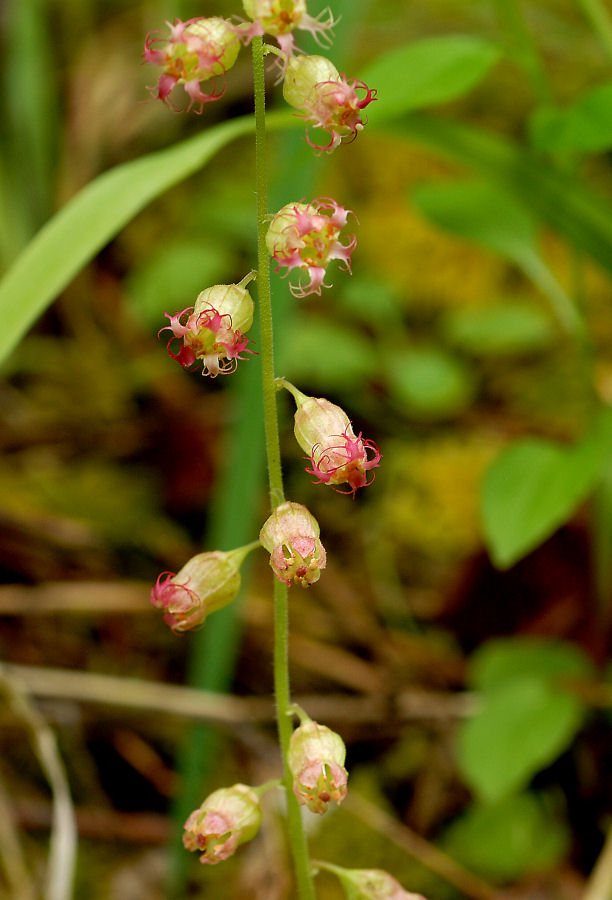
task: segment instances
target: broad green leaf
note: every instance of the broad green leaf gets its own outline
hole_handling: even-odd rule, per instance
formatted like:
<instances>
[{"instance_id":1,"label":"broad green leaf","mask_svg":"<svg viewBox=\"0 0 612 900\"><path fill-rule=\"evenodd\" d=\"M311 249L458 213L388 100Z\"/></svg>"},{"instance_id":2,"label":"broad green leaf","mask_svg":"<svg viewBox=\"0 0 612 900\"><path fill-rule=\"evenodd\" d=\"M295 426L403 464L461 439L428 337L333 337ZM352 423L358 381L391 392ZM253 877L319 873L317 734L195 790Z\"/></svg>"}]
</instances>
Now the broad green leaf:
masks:
<instances>
[{"instance_id":1,"label":"broad green leaf","mask_svg":"<svg viewBox=\"0 0 612 900\"><path fill-rule=\"evenodd\" d=\"M471 371L462 361L436 347L410 347L402 350L398 349L389 359L387 374L390 395L397 405L404 410L406 414L429 419L445 418L459 414L467 407L473 398L475 386Z\"/></svg>"},{"instance_id":2,"label":"broad green leaf","mask_svg":"<svg viewBox=\"0 0 612 900\"><path fill-rule=\"evenodd\" d=\"M600 152L612 148L612 82L599 85L575 100L573 104L564 109L553 107L542 107L536 110L529 123L529 132L532 145L539 150L551 153L565 153Z\"/></svg>"},{"instance_id":3,"label":"broad green leaf","mask_svg":"<svg viewBox=\"0 0 612 900\"><path fill-rule=\"evenodd\" d=\"M562 234L578 249L583 251L595 260L608 272L612 272L612 204L571 174L557 170L532 152L526 151L510 140L481 129L454 122L448 118L436 117L423 113L413 113L393 125L385 120L380 123L388 132L426 146L447 158L466 166L476 172L480 177L491 181L515 196L539 218ZM369 128L376 129L378 123L373 116Z\"/></svg>"},{"instance_id":4,"label":"broad green leaf","mask_svg":"<svg viewBox=\"0 0 612 900\"><path fill-rule=\"evenodd\" d=\"M474 653L470 660L469 675L469 683L477 690L484 693L494 692L502 685L522 676L531 676L554 683L562 679L588 678L593 675L593 665L581 649L575 645L565 642L533 638L513 637L495 639L488 641Z\"/></svg>"},{"instance_id":5,"label":"broad green leaf","mask_svg":"<svg viewBox=\"0 0 612 900\"><path fill-rule=\"evenodd\" d=\"M450 826L442 836L442 847L455 859L477 874L494 881L513 881L528 873L551 866L562 859L568 845L569 835L567 827L539 797L531 793L510 796L497 803L484 806L473 806Z\"/></svg>"},{"instance_id":6,"label":"broad green leaf","mask_svg":"<svg viewBox=\"0 0 612 900\"><path fill-rule=\"evenodd\" d=\"M523 675L499 685L494 692L484 696L482 709L462 725L457 742L458 761L463 775L478 797L487 802L495 802L526 786L535 773L549 765L568 747L581 725L583 714L583 704L573 695L556 688L545 680L533 675Z\"/></svg>"},{"instance_id":7,"label":"broad green leaf","mask_svg":"<svg viewBox=\"0 0 612 900\"><path fill-rule=\"evenodd\" d=\"M612 449L611 421L609 415L603 415L591 435L575 446L565 447L550 441L530 438L510 446L495 461L486 474L481 491L481 511L485 538L493 563L501 568L507 568L532 550L548 537L573 514L576 508L590 493L599 479L602 468Z\"/></svg>"},{"instance_id":8,"label":"broad green leaf","mask_svg":"<svg viewBox=\"0 0 612 900\"><path fill-rule=\"evenodd\" d=\"M505 303L487 307L451 310L444 317L442 325L444 337L461 350L479 357L513 356L541 351L550 347L556 337L550 316L536 307L520 302L510 300Z\"/></svg>"},{"instance_id":9,"label":"broad green leaf","mask_svg":"<svg viewBox=\"0 0 612 900\"><path fill-rule=\"evenodd\" d=\"M372 110L372 117L379 121L391 118L407 111L447 102L462 96L483 80L502 54L495 45L481 38L469 35L449 35L419 40L393 50L366 67L362 75L368 86L377 90L379 101Z\"/></svg>"},{"instance_id":10,"label":"broad green leaf","mask_svg":"<svg viewBox=\"0 0 612 900\"><path fill-rule=\"evenodd\" d=\"M470 180L423 186L413 193L413 201L423 214L438 225L467 240L475 242L515 262L548 298L563 326L572 332L578 325L577 315L571 302L536 250L536 221L532 213L510 192L499 184Z\"/></svg>"},{"instance_id":11,"label":"broad green leaf","mask_svg":"<svg viewBox=\"0 0 612 900\"><path fill-rule=\"evenodd\" d=\"M5 358L36 318L89 260L129 221L151 200L201 167L218 151L230 141L253 130L255 124L250 116L224 123L180 144L119 166L101 175L83 189L45 225L17 259L0 284L0 315L3 325L0 335L0 360ZM284 113L269 116L269 127L293 124Z\"/></svg>"}]
</instances>

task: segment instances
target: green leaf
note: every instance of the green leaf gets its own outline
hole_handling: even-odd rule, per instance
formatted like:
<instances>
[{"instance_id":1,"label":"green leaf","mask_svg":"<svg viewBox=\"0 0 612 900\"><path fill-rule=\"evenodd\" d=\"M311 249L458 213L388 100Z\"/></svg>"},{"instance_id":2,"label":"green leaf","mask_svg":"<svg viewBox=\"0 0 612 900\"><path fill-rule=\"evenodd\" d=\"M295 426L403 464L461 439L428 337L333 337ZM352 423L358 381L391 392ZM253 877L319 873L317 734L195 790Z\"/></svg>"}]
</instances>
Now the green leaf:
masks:
<instances>
[{"instance_id":1,"label":"green leaf","mask_svg":"<svg viewBox=\"0 0 612 900\"><path fill-rule=\"evenodd\" d=\"M38 316L86 263L128 222L150 201L197 170L230 141L253 130L254 121L250 116L226 122L180 144L119 166L101 175L83 189L45 225L17 259L0 284L0 315L3 325L0 335L0 360L4 359ZM268 127L294 126L284 113L268 117Z\"/></svg>"},{"instance_id":2,"label":"green leaf","mask_svg":"<svg viewBox=\"0 0 612 900\"><path fill-rule=\"evenodd\" d=\"M519 302L510 300L505 303L483 308L450 310L444 317L442 327L445 338L461 350L479 357L492 357L517 355L537 352L549 348L555 339L555 333L551 323L551 318L538 308Z\"/></svg>"},{"instance_id":3,"label":"green leaf","mask_svg":"<svg viewBox=\"0 0 612 900\"><path fill-rule=\"evenodd\" d=\"M563 858L569 839L568 829L540 799L531 792L508 797L501 801L484 807L474 806L452 824L442 836L443 849L469 869L482 877L496 881L515 881L527 873L551 866Z\"/></svg>"},{"instance_id":4,"label":"green leaf","mask_svg":"<svg viewBox=\"0 0 612 900\"><path fill-rule=\"evenodd\" d=\"M418 347L399 350L389 357L387 372L390 394L395 403L409 415L431 420L460 414L469 404L473 398L475 386L472 374L467 366L460 360L436 347Z\"/></svg>"},{"instance_id":5,"label":"green leaf","mask_svg":"<svg viewBox=\"0 0 612 900\"><path fill-rule=\"evenodd\" d=\"M369 87L377 88L379 102L372 110L372 118L381 121L408 111L447 102L462 96L483 80L501 55L499 48L484 39L469 35L449 35L420 40L398 48L380 58L368 66L362 76Z\"/></svg>"},{"instance_id":6,"label":"green leaf","mask_svg":"<svg viewBox=\"0 0 612 900\"><path fill-rule=\"evenodd\" d=\"M524 787L534 774L551 763L568 747L581 725L584 708L577 697L557 689L545 680L533 675L523 675L498 685L495 691L485 696L482 709L471 719L464 723L458 736L457 748L459 764L466 780L480 798L488 802L495 802Z\"/></svg>"},{"instance_id":7,"label":"green leaf","mask_svg":"<svg viewBox=\"0 0 612 900\"><path fill-rule=\"evenodd\" d=\"M494 692L503 684L523 676L532 676L551 683L557 682L561 679L590 678L593 674L593 664L579 647L565 642L533 638L511 637L491 640L482 645L473 655L470 660L469 683L477 690L484 693Z\"/></svg>"},{"instance_id":8,"label":"green leaf","mask_svg":"<svg viewBox=\"0 0 612 900\"><path fill-rule=\"evenodd\" d=\"M290 342L279 346L278 361L278 370L294 381L307 381L314 387L332 389L353 388L365 382L372 374L372 364L373 348L370 340L357 331L334 323L313 319L304 319L295 330Z\"/></svg>"},{"instance_id":9,"label":"green leaf","mask_svg":"<svg viewBox=\"0 0 612 900\"><path fill-rule=\"evenodd\" d=\"M520 199L536 216L562 234L578 249L589 255L607 271L612 273L612 206L609 202L570 173L563 172L544 162L533 152L526 151L510 140L487 131L422 113L414 113L393 125L383 120L382 125L393 134L421 144L477 172L480 177L493 182ZM378 124L373 116L369 128L376 128Z\"/></svg>"},{"instance_id":10,"label":"green leaf","mask_svg":"<svg viewBox=\"0 0 612 900\"><path fill-rule=\"evenodd\" d=\"M553 107L542 107L536 110L529 123L529 132L532 145L539 150L551 153L565 153L602 152L612 147L612 82L600 85L579 97L572 105L564 109Z\"/></svg>"},{"instance_id":11,"label":"green leaf","mask_svg":"<svg viewBox=\"0 0 612 900\"><path fill-rule=\"evenodd\" d=\"M428 218L440 226L464 238L478 243L510 259L517 261L534 252L536 230L534 216L506 190L498 185L480 181L470 180L449 182L421 186L413 192L412 199L417 208Z\"/></svg>"},{"instance_id":12,"label":"green leaf","mask_svg":"<svg viewBox=\"0 0 612 900\"><path fill-rule=\"evenodd\" d=\"M550 441L530 438L510 446L495 461L486 474L481 491L481 512L486 543L494 564L501 568L507 568L536 547L572 516L577 507L594 488L612 446L612 424L610 415L604 415L600 419L592 434L577 445L567 448Z\"/></svg>"},{"instance_id":13,"label":"green leaf","mask_svg":"<svg viewBox=\"0 0 612 900\"><path fill-rule=\"evenodd\" d=\"M578 326L578 319L572 303L546 265L536 249L536 220L531 212L509 191L499 184L470 180L423 186L413 193L413 201L423 214L438 225L466 240L473 241L501 255L517 264L548 298L562 324L571 332Z\"/></svg>"}]
</instances>

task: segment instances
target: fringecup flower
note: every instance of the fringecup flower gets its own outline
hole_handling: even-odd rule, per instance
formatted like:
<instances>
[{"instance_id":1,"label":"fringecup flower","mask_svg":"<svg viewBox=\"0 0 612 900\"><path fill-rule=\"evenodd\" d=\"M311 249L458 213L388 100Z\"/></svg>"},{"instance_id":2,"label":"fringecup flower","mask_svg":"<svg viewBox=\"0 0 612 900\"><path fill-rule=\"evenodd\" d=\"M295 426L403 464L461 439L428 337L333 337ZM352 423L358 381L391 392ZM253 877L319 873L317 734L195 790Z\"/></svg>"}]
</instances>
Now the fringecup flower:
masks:
<instances>
[{"instance_id":1,"label":"fringecup flower","mask_svg":"<svg viewBox=\"0 0 612 900\"><path fill-rule=\"evenodd\" d=\"M356 236L351 236L347 245L340 243L339 236L346 223L350 212L330 198L319 198L308 203L300 202L287 203L272 219L265 238L268 251L277 264L275 271L286 269L288 274L295 269L305 271L310 279L307 284L290 285L291 294L301 298L313 293L321 295L321 288L331 286L324 283L327 266L331 260L341 260L346 271L351 271L351 254L357 243Z\"/></svg>"},{"instance_id":2,"label":"fringecup flower","mask_svg":"<svg viewBox=\"0 0 612 900\"><path fill-rule=\"evenodd\" d=\"M287 60L295 51L294 30L298 29L310 32L319 44L327 46L332 42L329 34L335 23L331 12L328 8L315 18L308 14L305 0L243 0L244 10L257 27L246 34L265 33L275 37L284 56Z\"/></svg>"},{"instance_id":3,"label":"fringecup flower","mask_svg":"<svg viewBox=\"0 0 612 900\"><path fill-rule=\"evenodd\" d=\"M194 306L173 315L165 314L170 324L159 331L171 330L172 336L167 344L168 354L185 368L189 368L199 360L203 363L202 374L213 376L235 372L238 360L246 359L242 354L255 352L247 348L249 341L244 335L253 324L254 305L246 286L256 275L251 272L237 284L213 286L200 293ZM175 353L174 346L178 339L180 346Z\"/></svg>"},{"instance_id":4,"label":"fringecup flower","mask_svg":"<svg viewBox=\"0 0 612 900\"><path fill-rule=\"evenodd\" d=\"M356 490L372 483L376 475L367 473L380 465L381 455L374 441L364 440L361 433L355 435L350 421L343 409L324 398L308 397L284 379L283 384L293 395L297 405L294 421L294 431L297 442L310 459L312 467L305 470L319 480L314 483L334 485L349 484L349 491L338 491L355 495Z\"/></svg>"},{"instance_id":5,"label":"fringecup flower","mask_svg":"<svg viewBox=\"0 0 612 900\"><path fill-rule=\"evenodd\" d=\"M260 532L260 541L263 547L270 552L270 564L277 578L289 586L295 582L307 587L319 580L321 570L326 566L326 552L319 538L320 530L317 521L303 505L292 502L285 502L277 507L264 524Z\"/></svg>"},{"instance_id":6,"label":"fringecup flower","mask_svg":"<svg viewBox=\"0 0 612 900\"><path fill-rule=\"evenodd\" d=\"M223 74L235 64L241 45L234 25L220 17L199 17L184 21L177 19L173 25L168 24L171 33L165 42L154 33L147 35L143 57L146 62L161 66L163 70L156 86L150 89L155 97L169 103L169 96L176 84L182 84L189 98L188 110L195 104L199 104L201 113L205 103L218 99L224 94L224 89L219 92L203 93L201 83ZM161 42L162 46L158 48L153 46Z\"/></svg>"},{"instance_id":7,"label":"fringecup flower","mask_svg":"<svg viewBox=\"0 0 612 900\"><path fill-rule=\"evenodd\" d=\"M229 788L222 788L212 793L199 808L190 814L184 826L183 844L188 851L203 852L199 862L205 864L215 864L224 860L234 854L239 845L252 839L259 831L262 816L259 798L253 789L246 785L238 783Z\"/></svg>"},{"instance_id":8,"label":"fringecup flower","mask_svg":"<svg viewBox=\"0 0 612 900\"><path fill-rule=\"evenodd\" d=\"M341 882L347 897L351 900L425 900L424 896L404 890L400 883L384 870L374 869L350 869L324 862L317 864L318 868L325 869L336 874Z\"/></svg>"},{"instance_id":9,"label":"fringecup flower","mask_svg":"<svg viewBox=\"0 0 612 900\"><path fill-rule=\"evenodd\" d=\"M376 97L376 90L371 89L363 82L356 79L349 81L345 75L340 75L331 61L324 57L303 55L291 58L287 65L283 89L283 95L287 103L296 109L307 122L306 139L310 146L321 152L331 152L343 141L352 141L368 122L362 112ZM328 143L316 143L309 136L312 128L328 132L330 136Z\"/></svg>"},{"instance_id":10,"label":"fringecup flower","mask_svg":"<svg viewBox=\"0 0 612 900\"><path fill-rule=\"evenodd\" d=\"M200 627L209 614L229 604L236 596L240 588L240 567L245 557L258 544L254 543L230 552L214 551L198 554L190 559L178 573L166 572L161 573L151 591L150 598L152 605L164 611L164 620L176 634Z\"/></svg>"},{"instance_id":11,"label":"fringecup flower","mask_svg":"<svg viewBox=\"0 0 612 900\"><path fill-rule=\"evenodd\" d=\"M323 814L327 811L329 803L333 801L340 804L346 796L348 774L344 766L346 750L342 737L327 727L310 720L300 725L291 736L288 753L288 765L293 777L293 789L299 803L306 806L314 813Z\"/></svg>"}]
</instances>

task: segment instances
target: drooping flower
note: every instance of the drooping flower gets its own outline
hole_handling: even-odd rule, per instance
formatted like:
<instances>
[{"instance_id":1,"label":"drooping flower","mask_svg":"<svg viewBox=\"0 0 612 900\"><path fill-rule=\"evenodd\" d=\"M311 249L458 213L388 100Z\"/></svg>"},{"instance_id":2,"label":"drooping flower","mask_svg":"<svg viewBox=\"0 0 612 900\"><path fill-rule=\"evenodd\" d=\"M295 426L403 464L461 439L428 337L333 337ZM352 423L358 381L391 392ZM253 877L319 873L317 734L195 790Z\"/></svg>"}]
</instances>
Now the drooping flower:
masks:
<instances>
[{"instance_id":1,"label":"drooping flower","mask_svg":"<svg viewBox=\"0 0 612 900\"><path fill-rule=\"evenodd\" d=\"M353 900L426 900L422 895L406 891L399 882L384 870L376 869L350 869L325 862L317 862L315 867L330 871L337 875L341 882L347 897Z\"/></svg>"},{"instance_id":2,"label":"drooping flower","mask_svg":"<svg viewBox=\"0 0 612 900\"><path fill-rule=\"evenodd\" d=\"M289 382L282 380L283 385L293 394L297 407L294 419L294 431L297 442L310 459L312 468L307 468L306 472L315 476L319 483L333 485L349 484L349 490L340 492L354 495L357 489L371 484L375 476L368 477L368 472L380 465L381 455L375 442L362 439L362 434L355 435L350 421L343 409L324 398L307 397Z\"/></svg>"},{"instance_id":3,"label":"drooping flower","mask_svg":"<svg viewBox=\"0 0 612 900\"><path fill-rule=\"evenodd\" d=\"M339 240L340 232L346 224L350 212L330 198L318 198L309 203L301 202L288 203L272 218L266 237L268 251L277 264L276 271L286 268L288 274L296 268L306 272L311 280L306 284L290 285L291 294L300 298L315 293L321 295L321 287L331 287L323 282L329 261L338 260L344 263L345 270L351 272L351 254L358 242L354 235L350 237L348 244L344 245Z\"/></svg>"},{"instance_id":4,"label":"drooping flower","mask_svg":"<svg viewBox=\"0 0 612 900\"><path fill-rule=\"evenodd\" d=\"M176 20L174 24L166 23L170 29L170 35L165 41L154 33L147 35L143 56L145 61L162 67L163 71L155 87L151 88L155 97L167 103L171 92L177 84L182 84L189 98L188 110L195 104L199 104L201 114L205 103L219 99L225 90L203 93L201 83L222 75L235 64L241 45L234 25L220 17L198 17L186 21ZM153 46L159 42L163 45L158 48Z\"/></svg>"},{"instance_id":5,"label":"drooping flower","mask_svg":"<svg viewBox=\"0 0 612 900\"><path fill-rule=\"evenodd\" d=\"M183 844L188 851L203 852L199 862L205 864L215 864L224 860L234 854L239 845L252 839L259 831L262 816L259 799L255 791L249 786L239 783L229 788L222 788L212 793L197 810L191 813L184 826Z\"/></svg>"},{"instance_id":6,"label":"drooping flower","mask_svg":"<svg viewBox=\"0 0 612 900\"><path fill-rule=\"evenodd\" d=\"M329 803L333 801L340 804L346 796L348 774L344 766L346 750L342 737L327 727L310 720L303 723L292 733L288 753L288 765L293 777L293 789L299 803L306 806L314 813L323 814L327 811Z\"/></svg>"},{"instance_id":7,"label":"drooping flower","mask_svg":"<svg viewBox=\"0 0 612 900\"><path fill-rule=\"evenodd\" d=\"M209 614L229 604L236 596L240 588L240 567L245 557L258 544L254 543L229 552L214 551L198 554L190 559L178 573L166 572L161 573L151 591L150 599L153 606L165 610L164 620L176 634L194 629L202 625Z\"/></svg>"},{"instance_id":8,"label":"drooping flower","mask_svg":"<svg viewBox=\"0 0 612 900\"><path fill-rule=\"evenodd\" d=\"M327 46L331 43L330 33L335 23L331 11L327 8L315 18L307 13L306 0L243 0L243 6L246 13L256 26L250 33L266 33L275 37L286 60L292 55L295 49L295 42L293 33L296 29L309 31L320 45Z\"/></svg>"},{"instance_id":9,"label":"drooping flower","mask_svg":"<svg viewBox=\"0 0 612 900\"><path fill-rule=\"evenodd\" d=\"M299 583L305 588L319 580L321 570L326 566L326 552L319 538L320 530L317 521L303 505L292 502L285 502L277 507L264 524L260 532L260 542L270 554L270 564L277 578L288 585Z\"/></svg>"},{"instance_id":10,"label":"drooping flower","mask_svg":"<svg viewBox=\"0 0 612 900\"><path fill-rule=\"evenodd\" d=\"M349 81L345 75L340 75L331 61L323 56L292 56L287 65L283 89L283 97L307 122L306 139L310 146L321 152L331 152L343 141L352 141L368 122L363 116L363 111L376 97L376 90L371 89L363 82L356 79ZM310 134L312 128L329 132L330 138L327 143L317 143L311 139Z\"/></svg>"},{"instance_id":11,"label":"drooping flower","mask_svg":"<svg viewBox=\"0 0 612 900\"><path fill-rule=\"evenodd\" d=\"M254 304L246 286L256 275L251 272L237 284L213 286L200 293L194 306L173 315L165 314L170 324L159 331L169 330L173 333L167 345L169 355L185 368L189 368L199 360L203 363L202 374L214 377L219 374L227 374L235 371L238 360L245 359L244 353L254 353L248 347L249 340L244 336L253 323ZM176 339L182 344L176 353L172 348Z\"/></svg>"}]
</instances>

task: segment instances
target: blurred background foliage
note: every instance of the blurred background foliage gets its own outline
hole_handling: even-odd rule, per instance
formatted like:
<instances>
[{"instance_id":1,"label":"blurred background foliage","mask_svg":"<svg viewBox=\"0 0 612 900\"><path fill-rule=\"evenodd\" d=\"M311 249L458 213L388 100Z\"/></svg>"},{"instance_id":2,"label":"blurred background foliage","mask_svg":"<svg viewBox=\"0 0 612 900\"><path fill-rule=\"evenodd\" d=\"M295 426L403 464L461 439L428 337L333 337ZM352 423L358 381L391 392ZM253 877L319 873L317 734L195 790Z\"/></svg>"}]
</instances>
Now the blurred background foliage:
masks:
<instances>
[{"instance_id":1,"label":"blurred background foliage","mask_svg":"<svg viewBox=\"0 0 612 900\"><path fill-rule=\"evenodd\" d=\"M577 898L600 853L612 813L609 654L611 532L609 477L592 500L593 478L560 506L518 556L510 547L504 572L493 567L486 549L479 487L492 461L520 436L576 447L612 394L612 242L550 226L564 215L531 185L490 177L498 161L484 138L468 167L458 125L524 149L541 169L557 174L561 200L590 220L589 197L612 203L610 57L583 4L566 0L427 0L333 3L342 16L332 57L357 77L397 48L426 39L468 35L495 50L471 90L435 102L434 119L385 120L384 95L371 108L371 123L355 143L317 161L297 133L270 136L271 206L304 196L332 196L357 214L353 277L337 274L325 296L298 303L276 279L278 371L308 393L337 401L385 456L374 485L353 501L309 482L292 435L290 402L280 398L287 495L308 505L319 520L330 563L318 586L292 596L292 683L346 739L355 803L310 824L314 857L392 871L407 888L434 898ZM248 697L271 693L271 600L265 555L253 561L241 601L193 639L172 637L148 605L148 586L162 569L176 570L202 546L226 549L252 539L267 509L255 359L233 379L206 382L177 368L156 336L168 313L187 307L208 284L237 281L254 265L253 142L242 136L224 147L203 169L151 202L77 275L6 360L0 385L0 658L13 665L70 670L111 675L173 684L194 683ZM143 36L176 17L241 13L237 3L154 0L6 0L1 14L0 261L4 272L52 214L103 171L252 111L248 53L228 73L226 95L199 116L174 114L146 97L155 75L140 65ZM263 781L277 773L272 722L247 717L219 730L193 729L188 718L117 707L111 690L103 703L78 703L69 688L37 701L57 734L75 802L80 836L76 898L184 897L275 899L293 896L278 811L269 797L265 831L228 863L213 869L170 852L173 815L199 804L202 792L236 780ZM18 833L25 865L20 897L39 896L51 814L48 792L18 718L0 706L0 794ZM585 318L588 341L563 326L567 299ZM339 898L337 881L323 872L316 881L321 900ZM403 824L399 833L367 812L369 801ZM270 105L282 109L280 89L271 84ZM573 207L576 185L590 189ZM397 91L417 90L408 78Z\"/></svg>"}]
</instances>

